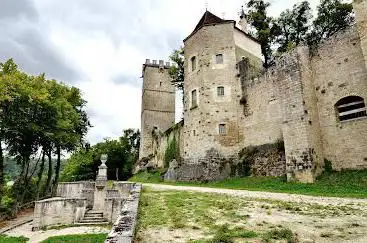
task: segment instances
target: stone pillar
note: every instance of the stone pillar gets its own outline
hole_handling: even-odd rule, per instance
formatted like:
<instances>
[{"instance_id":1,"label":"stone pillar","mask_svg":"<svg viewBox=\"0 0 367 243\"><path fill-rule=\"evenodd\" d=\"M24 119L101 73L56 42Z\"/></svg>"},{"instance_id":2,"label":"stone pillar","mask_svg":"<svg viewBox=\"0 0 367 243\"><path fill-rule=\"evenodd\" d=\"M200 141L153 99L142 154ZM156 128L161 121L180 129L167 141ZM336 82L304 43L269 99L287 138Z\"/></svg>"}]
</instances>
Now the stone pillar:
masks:
<instances>
[{"instance_id":1,"label":"stone pillar","mask_svg":"<svg viewBox=\"0 0 367 243\"><path fill-rule=\"evenodd\" d=\"M365 62L367 68L367 0L354 0L353 3L354 11L356 15L356 21L359 34L361 43L361 47Z\"/></svg>"},{"instance_id":2,"label":"stone pillar","mask_svg":"<svg viewBox=\"0 0 367 243\"><path fill-rule=\"evenodd\" d=\"M102 211L104 210L104 206L106 195L107 189L106 191L107 183L107 167L105 163L106 163L107 159L107 155L103 155L101 156L101 160L102 164L99 167L98 175L97 176L95 185L94 200L93 210L98 211Z\"/></svg>"},{"instance_id":3,"label":"stone pillar","mask_svg":"<svg viewBox=\"0 0 367 243\"><path fill-rule=\"evenodd\" d=\"M309 53L307 47L299 47L279 60L278 65L282 73L281 74L284 78L282 90L283 110L283 123L282 128L285 147L287 177L288 181L296 181L304 183L313 183L315 178L314 172L320 166L322 155L322 150L320 144L320 136L318 116L312 84L312 79L311 68L309 64Z\"/></svg>"}]
</instances>

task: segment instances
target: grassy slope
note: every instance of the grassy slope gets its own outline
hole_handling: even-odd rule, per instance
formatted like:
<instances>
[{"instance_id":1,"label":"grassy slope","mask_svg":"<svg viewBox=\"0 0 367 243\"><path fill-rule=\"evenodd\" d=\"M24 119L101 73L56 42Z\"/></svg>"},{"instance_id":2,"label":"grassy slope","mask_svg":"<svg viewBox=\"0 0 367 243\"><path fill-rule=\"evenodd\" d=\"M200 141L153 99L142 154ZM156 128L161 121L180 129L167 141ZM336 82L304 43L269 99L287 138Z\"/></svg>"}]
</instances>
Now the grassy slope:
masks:
<instances>
[{"instance_id":1,"label":"grassy slope","mask_svg":"<svg viewBox=\"0 0 367 243\"><path fill-rule=\"evenodd\" d=\"M107 236L107 234L83 234L81 235L71 235L59 236L51 237L41 242L42 243L76 243L74 242L83 243L103 243L105 240Z\"/></svg>"},{"instance_id":2,"label":"grassy slope","mask_svg":"<svg viewBox=\"0 0 367 243\"><path fill-rule=\"evenodd\" d=\"M161 180L159 172L151 173L143 172L136 175L131 178L130 181L146 183L162 183L172 185L180 185L197 186L235 189L259 191L281 192L286 193L311 195L320 196L348 197L363 198L367 198L367 170L363 170L359 171L347 171L326 173L319 177L314 184L288 183L281 178L265 177L255 177L233 178L223 181L217 182L201 183L189 182L185 183L181 182L173 183L166 183Z\"/></svg>"}]
</instances>

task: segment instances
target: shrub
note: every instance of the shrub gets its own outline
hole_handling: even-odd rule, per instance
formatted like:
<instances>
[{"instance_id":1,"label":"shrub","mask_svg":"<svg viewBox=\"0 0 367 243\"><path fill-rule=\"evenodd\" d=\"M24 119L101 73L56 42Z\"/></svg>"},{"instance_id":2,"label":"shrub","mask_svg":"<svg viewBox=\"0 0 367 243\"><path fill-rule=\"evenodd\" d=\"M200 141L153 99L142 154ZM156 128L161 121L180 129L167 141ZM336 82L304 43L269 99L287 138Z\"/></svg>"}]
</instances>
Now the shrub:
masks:
<instances>
[{"instance_id":1,"label":"shrub","mask_svg":"<svg viewBox=\"0 0 367 243\"><path fill-rule=\"evenodd\" d=\"M326 159L324 159L324 164L325 172L327 173L331 173L333 170L332 166L332 162Z\"/></svg>"}]
</instances>

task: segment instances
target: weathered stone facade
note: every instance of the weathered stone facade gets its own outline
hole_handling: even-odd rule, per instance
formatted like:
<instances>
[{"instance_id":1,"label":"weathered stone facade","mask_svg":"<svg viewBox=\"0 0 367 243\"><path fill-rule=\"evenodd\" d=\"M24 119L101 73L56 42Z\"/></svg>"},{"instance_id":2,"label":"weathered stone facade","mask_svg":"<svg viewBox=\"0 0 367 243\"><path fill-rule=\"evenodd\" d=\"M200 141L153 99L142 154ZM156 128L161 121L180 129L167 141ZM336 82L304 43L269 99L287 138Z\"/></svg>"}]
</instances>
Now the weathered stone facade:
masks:
<instances>
[{"instance_id":1,"label":"weathered stone facade","mask_svg":"<svg viewBox=\"0 0 367 243\"><path fill-rule=\"evenodd\" d=\"M160 59L158 63L155 59L152 63L148 58L143 66L143 72L142 77L144 78L143 87L141 121L141 138L139 158L140 159L151 156L153 149L153 138L152 133L154 128L164 131L173 125L175 121L175 89L171 84L171 80L168 73L169 63L165 63Z\"/></svg>"},{"instance_id":2,"label":"weathered stone facade","mask_svg":"<svg viewBox=\"0 0 367 243\"><path fill-rule=\"evenodd\" d=\"M285 141L283 155L266 150L256 160L259 168L269 168L252 174L279 175L286 174L289 181L313 182L316 176L324 170L324 160L331 160L334 170L367 168L367 119L365 106L367 97L367 0L359 0L354 3L357 19L356 24L337 34L320 44L316 51L310 51L308 47L298 47L277 59L275 66L265 72L261 69L261 60L260 45L245 33L235 27L235 21L222 20L206 12L194 32L184 40L185 69L184 122L175 128L174 137L179 137L180 158L176 158L178 166L176 175L178 180L218 180L236 174L236 167L240 162L239 153L242 149L253 146L259 146ZM162 130L161 135L154 138L156 147L146 154L153 154L152 161L161 161L154 163L155 167L162 168L165 164L159 158L163 157L173 133ZM151 81L145 77L144 83ZM146 121L152 118L145 116Z\"/></svg>"}]
</instances>

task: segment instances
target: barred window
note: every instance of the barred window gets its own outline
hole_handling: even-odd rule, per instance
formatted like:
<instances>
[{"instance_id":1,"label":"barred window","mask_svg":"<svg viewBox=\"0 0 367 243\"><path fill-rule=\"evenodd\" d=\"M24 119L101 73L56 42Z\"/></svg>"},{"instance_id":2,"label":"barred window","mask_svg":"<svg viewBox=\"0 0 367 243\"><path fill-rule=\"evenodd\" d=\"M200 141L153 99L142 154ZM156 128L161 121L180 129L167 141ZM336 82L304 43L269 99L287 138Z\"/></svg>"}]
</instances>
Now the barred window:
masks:
<instances>
[{"instance_id":1,"label":"barred window","mask_svg":"<svg viewBox=\"0 0 367 243\"><path fill-rule=\"evenodd\" d=\"M191 102L191 107L197 107L197 91L196 89L192 91L191 96L192 100L191 98L192 104Z\"/></svg>"},{"instance_id":2,"label":"barred window","mask_svg":"<svg viewBox=\"0 0 367 243\"><path fill-rule=\"evenodd\" d=\"M217 96L224 96L224 87L223 86L219 86L218 88L217 86Z\"/></svg>"},{"instance_id":3,"label":"barred window","mask_svg":"<svg viewBox=\"0 0 367 243\"><path fill-rule=\"evenodd\" d=\"M225 135L226 133L226 125L224 124L219 124L219 134L221 135Z\"/></svg>"},{"instance_id":4,"label":"barred window","mask_svg":"<svg viewBox=\"0 0 367 243\"><path fill-rule=\"evenodd\" d=\"M216 57L216 64L223 64L223 54L217 54Z\"/></svg>"},{"instance_id":5,"label":"barred window","mask_svg":"<svg viewBox=\"0 0 367 243\"><path fill-rule=\"evenodd\" d=\"M336 103L335 107L338 114L339 120L342 121L351 120L356 118L365 117L367 116L365 103L363 98L358 96L349 96L343 98Z\"/></svg>"},{"instance_id":6,"label":"barred window","mask_svg":"<svg viewBox=\"0 0 367 243\"><path fill-rule=\"evenodd\" d=\"M191 59L191 65L192 71L195 71L196 69L196 58L194 55Z\"/></svg>"}]
</instances>

